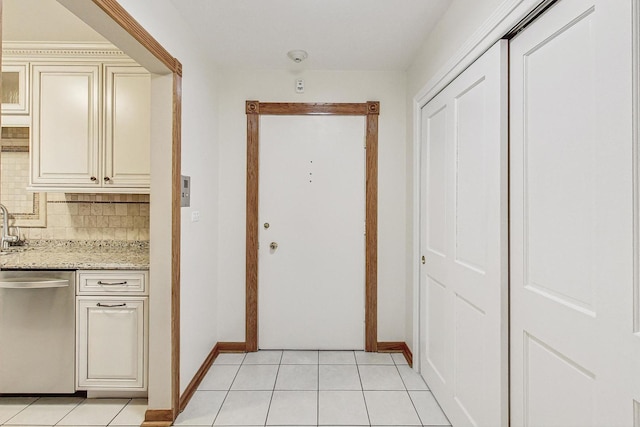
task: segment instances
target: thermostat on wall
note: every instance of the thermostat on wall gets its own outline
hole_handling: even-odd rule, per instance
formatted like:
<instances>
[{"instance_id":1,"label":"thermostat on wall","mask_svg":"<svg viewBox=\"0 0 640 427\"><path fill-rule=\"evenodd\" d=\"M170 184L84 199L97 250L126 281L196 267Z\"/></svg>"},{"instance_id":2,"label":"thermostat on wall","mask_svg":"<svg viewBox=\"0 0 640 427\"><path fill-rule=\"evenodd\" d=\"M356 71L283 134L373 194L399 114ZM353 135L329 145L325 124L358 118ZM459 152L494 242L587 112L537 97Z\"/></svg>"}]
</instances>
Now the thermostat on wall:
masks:
<instances>
[{"instance_id":1,"label":"thermostat on wall","mask_svg":"<svg viewBox=\"0 0 640 427\"><path fill-rule=\"evenodd\" d=\"M190 176L186 176L182 175L181 178L181 207L189 207L190 205L190 180L191 180Z\"/></svg>"}]
</instances>

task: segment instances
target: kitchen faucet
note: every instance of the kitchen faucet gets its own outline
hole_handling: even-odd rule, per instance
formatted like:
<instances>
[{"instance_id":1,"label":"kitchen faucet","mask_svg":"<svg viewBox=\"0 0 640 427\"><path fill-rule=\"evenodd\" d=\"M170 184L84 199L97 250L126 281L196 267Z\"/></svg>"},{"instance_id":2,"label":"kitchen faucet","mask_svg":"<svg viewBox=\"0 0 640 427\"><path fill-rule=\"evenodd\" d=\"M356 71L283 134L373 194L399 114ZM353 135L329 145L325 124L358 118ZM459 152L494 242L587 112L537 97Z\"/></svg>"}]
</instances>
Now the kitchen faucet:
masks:
<instances>
[{"instance_id":1,"label":"kitchen faucet","mask_svg":"<svg viewBox=\"0 0 640 427\"><path fill-rule=\"evenodd\" d=\"M9 247L9 243L15 243L19 241L19 235L11 235L9 231L8 220L8 211L4 205L0 204L0 210L2 213L3 218L2 223L2 230L0 238L0 249L6 249Z\"/></svg>"}]
</instances>

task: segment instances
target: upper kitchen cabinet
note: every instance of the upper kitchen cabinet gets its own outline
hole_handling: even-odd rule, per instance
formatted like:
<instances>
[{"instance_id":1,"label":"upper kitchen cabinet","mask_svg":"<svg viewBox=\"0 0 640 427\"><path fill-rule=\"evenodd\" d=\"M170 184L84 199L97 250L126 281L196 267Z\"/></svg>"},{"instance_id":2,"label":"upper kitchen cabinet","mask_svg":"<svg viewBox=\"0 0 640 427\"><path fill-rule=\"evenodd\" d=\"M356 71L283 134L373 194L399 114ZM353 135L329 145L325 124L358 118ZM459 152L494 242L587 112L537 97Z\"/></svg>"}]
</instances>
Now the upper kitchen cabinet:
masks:
<instances>
[{"instance_id":1,"label":"upper kitchen cabinet","mask_svg":"<svg viewBox=\"0 0 640 427\"><path fill-rule=\"evenodd\" d=\"M31 187L46 191L51 187L82 189L98 189L102 182L100 175L100 145L101 64L66 64L64 65L33 65L33 102L31 164Z\"/></svg>"},{"instance_id":2,"label":"upper kitchen cabinet","mask_svg":"<svg viewBox=\"0 0 640 427\"><path fill-rule=\"evenodd\" d=\"M148 193L150 184L150 74L143 68L135 65L71 63L62 65L36 64L32 66L33 96L31 179L30 189L40 191L49 191L111 193Z\"/></svg>"},{"instance_id":3,"label":"upper kitchen cabinet","mask_svg":"<svg viewBox=\"0 0 640 427\"><path fill-rule=\"evenodd\" d=\"M2 63L2 90L1 109L2 115L29 115L28 75L29 68L27 63Z\"/></svg>"},{"instance_id":4,"label":"upper kitchen cabinet","mask_svg":"<svg viewBox=\"0 0 640 427\"><path fill-rule=\"evenodd\" d=\"M103 187L149 188L150 182L150 75L143 67L125 66L105 66L106 91L105 95L104 136L104 152Z\"/></svg>"}]
</instances>

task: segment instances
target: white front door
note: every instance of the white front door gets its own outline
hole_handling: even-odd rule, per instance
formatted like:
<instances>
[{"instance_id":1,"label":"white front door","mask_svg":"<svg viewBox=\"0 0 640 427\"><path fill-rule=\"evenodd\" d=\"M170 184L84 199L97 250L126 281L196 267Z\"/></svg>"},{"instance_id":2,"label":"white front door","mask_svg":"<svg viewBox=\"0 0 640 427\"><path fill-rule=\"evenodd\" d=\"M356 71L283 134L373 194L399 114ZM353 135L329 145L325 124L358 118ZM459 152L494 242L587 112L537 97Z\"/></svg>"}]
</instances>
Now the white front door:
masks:
<instances>
[{"instance_id":1,"label":"white front door","mask_svg":"<svg viewBox=\"0 0 640 427\"><path fill-rule=\"evenodd\" d=\"M507 299L507 41L499 41L421 110L421 246L424 257L420 285L420 370L453 425L506 426L508 413L507 370L508 364Z\"/></svg>"},{"instance_id":2,"label":"white front door","mask_svg":"<svg viewBox=\"0 0 640 427\"><path fill-rule=\"evenodd\" d=\"M633 62L632 45L632 0L562 0L512 40L510 47L510 105L511 389L511 426L611 427L640 425L640 358L638 276L634 277L634 264L638 259L634 206L634 152L632 101Z\"/></svg>"},{"instance_id":3,"label":"white front door","mask_svg":"<svg viewBox=\"0 0 640 427\"><path fill-rule=\"evenodd\" d=\"M344 116L260 116L259 218L258 313L259 349L364 349L365 263L365 118Z\"/></svg>"}]
</instances>

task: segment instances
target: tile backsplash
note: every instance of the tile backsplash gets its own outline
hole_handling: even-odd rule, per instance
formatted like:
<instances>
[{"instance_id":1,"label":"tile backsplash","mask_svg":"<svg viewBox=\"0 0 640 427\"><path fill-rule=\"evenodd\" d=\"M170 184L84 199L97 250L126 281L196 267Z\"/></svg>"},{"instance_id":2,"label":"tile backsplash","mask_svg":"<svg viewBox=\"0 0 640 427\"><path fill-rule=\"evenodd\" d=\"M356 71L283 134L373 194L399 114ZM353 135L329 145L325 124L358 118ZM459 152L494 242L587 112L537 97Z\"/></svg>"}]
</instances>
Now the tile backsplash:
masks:
<instances>
[{"instance_id":1,"label":"tile backsplash","mask_svg":"<svg viewBox=\"0 0 640 427\"><path fill-rule=\"evenodd\" d=\"M149 195L90 194L47 193L46 212L46 228L23 228L22 233L26 239L61 239L84 240L110 240L145 241L149 240Z\"/></svg>"},{"instance_id":2,"label":"tile backsplash","mask_svg":"<svg viewBox=\"0 0 640 427\"><path fill-rule=\"evenodd\" d=\"M9 210L10 225L17 225L21 227L21 235L28 239L105 240L149 241L149 195L44 193L34 193L26 190L29 179L29 127L2 127L0 135L0 200Z\"/></svg>"}]
</instances>

